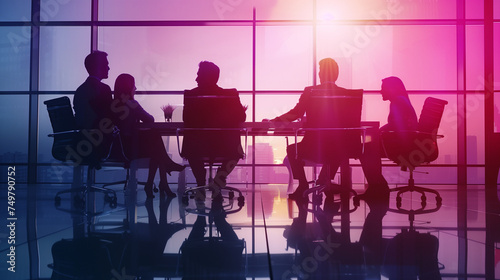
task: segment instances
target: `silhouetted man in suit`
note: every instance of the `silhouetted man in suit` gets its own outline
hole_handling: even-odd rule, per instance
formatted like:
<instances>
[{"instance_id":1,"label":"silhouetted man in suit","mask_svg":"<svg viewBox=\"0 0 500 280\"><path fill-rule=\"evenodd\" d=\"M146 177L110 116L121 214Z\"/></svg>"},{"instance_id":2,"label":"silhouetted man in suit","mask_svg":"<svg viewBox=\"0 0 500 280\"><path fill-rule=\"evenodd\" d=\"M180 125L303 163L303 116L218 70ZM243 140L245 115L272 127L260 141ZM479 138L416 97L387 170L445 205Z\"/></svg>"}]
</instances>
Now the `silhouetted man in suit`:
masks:
<instances>
[{"instance_id":1,"label":"silhouetted man in suit","mask_svg":"<svg viewBox=\"0 0 500 280\"><path fill-rule=\"evenodd\" d=\"M107 53L99 51L94 51L85 58L84 64L89 76L83 84L78 87L75 93L73 103L74 107L76 124L79 129L82 129L82 137L86 138L93 145L89 150L85 150L83 156L87 156L97 161L104 156L109 146L114 126L113 121L114 116L111 110L112 97L112 93L109 86L101 82L102 79L108 78L109 67L109 63L107 59Z\"/></svg>"},{"instance_id":2,"label":"silhouetted man in suit","mask_svg":"<svg viewBox=\"0 0 500 280\"><path fill-rule=\"evenodd\" d=\"M186 128L204 128L209 130L199 131L185 131L181 155L189 161L198 186L206 186L206 171L203 163L208 159L222 159L222 163L214 178L215 188L219 189L225 186L227 177L236 165L239 159L243 157L243 150L241 146L240 132L236 130L216 130L220 128L238 128L246 118L245 108L241 104L238 93L236 89L223 89L217 85L220 72L219 67L212 62L200 61L196 80L198 87L184 92L184 99L183 120Z\"/></svg>"},{"instance_id":3,"label":"silhouetted man in suit","mask_svg":"<svg viewBox=\"0 0 500 280\"><path fill-rule=\"evenodd\" d=\"M331 154L327 149L331 148L336 152L338 157L344 156L337 153L343 152L333 143L322 145L322 139L316 139L317 132L311 131L306 133L302 141L298 143L292 144L287 147L287 154L291 168L293 177L299 181L299 185L295 191L290 196L291 199L296 199L301 197L308 188L308 184L304 169L304 159L314 160L319 158L323 159ZM276 122L291 122L300 118L307 114L307 110L315 109L308 105L317 92L323 92L327 94L336 94L336 92L347 92L346 89L340 87L335 84L339 74L339 70L338 65L334 59L330 58L324 58L319 63L320 69L319 71L320 85L307 87L304 90L296 106L288 112L270 121ZM370 150L365 144L365 153L360 156L363 170L370 186L377 186L376 189L383 190L384 194L387 193L388 188L386 180L382 177L380 158L378 151L379 147L374 147ZM330 173L332 179L339 166L340 162L333 158L328 160L331 166ZM322 169L321 173L318 179L323 181L327 180L326 170ZM319 152L317 148L319 144L324 150ZM296 149L299 153L296 157ZM312 121L308 118L308 122Z\"/></svg>"}]
</instances>

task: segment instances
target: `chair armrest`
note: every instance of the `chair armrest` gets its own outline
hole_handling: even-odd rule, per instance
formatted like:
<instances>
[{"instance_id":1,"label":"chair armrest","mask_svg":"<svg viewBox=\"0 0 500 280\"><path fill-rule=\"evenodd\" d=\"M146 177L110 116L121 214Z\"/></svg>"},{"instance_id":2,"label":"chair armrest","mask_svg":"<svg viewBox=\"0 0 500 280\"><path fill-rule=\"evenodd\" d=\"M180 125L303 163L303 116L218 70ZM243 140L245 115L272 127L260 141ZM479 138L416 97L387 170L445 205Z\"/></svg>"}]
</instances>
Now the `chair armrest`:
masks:
<instances>
[{"instance_id":1,"label":"chair armrest","mask_svg":"<svg viewBox=\"0 0 500 280\"><path fill-rule=\"evenodd\" d=\"M79 130L72 130L68 131L65 131L59 132L48 134L48 137L54 137L58 135L65 135L69 134L78 133L81 131Z\"/></svg>"},{"instance_id":2,"label":"chair armrest","mask_svg":"<svg viewBox=\"0 0 500 280\"><path fill-rule=\"evenodd\" d=\"M444 138L444 135L435 133L426 132L414 130L409 130L395 131L391 131L387 130L389 131L381 131L381 135L384 134L404 134L409 135L413 134L416 136L422 135L432 137L440 138Z\"/></svg>"}]
</instances>

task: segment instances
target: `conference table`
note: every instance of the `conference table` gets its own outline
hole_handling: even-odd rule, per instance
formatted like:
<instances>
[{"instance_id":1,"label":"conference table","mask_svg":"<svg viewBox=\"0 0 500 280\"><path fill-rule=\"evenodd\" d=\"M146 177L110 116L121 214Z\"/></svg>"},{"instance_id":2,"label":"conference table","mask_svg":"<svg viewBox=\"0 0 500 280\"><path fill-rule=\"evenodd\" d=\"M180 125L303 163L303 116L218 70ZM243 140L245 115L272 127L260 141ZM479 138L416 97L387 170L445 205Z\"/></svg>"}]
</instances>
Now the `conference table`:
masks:
<instances>
[{"instance_id":1,"label":"conference table","mask_svg":"<svg viewBox=\"0 0 500 280\"><path fill-rule=\"evenodd\" d=\"M240 127L234 129L242 131L242 133L247 133L248 136L299 136L308 129L305 126L303 122L274 122L265 121L261 122L243 122ZM174 136L180 134L186 129L183 122L155 122L153 123L141 123L137 126L139 130L151 130L159 133L165 136ZM353 128L366 132L367 137L371 135L376 136L379 126L379 121L362 121L359 128ZM218 128L190 128L188 129L201 130L217 130ZM314 128L318 130L339 129L345 129L343 128ZM229 128L220 128L222 130L226 130Z\"/></svg>"},{"instance_id":2,"label":"conference table","mask_svg":"<svg viewBox=\"0 0 500 280\"><path fill-rule=\"evenodd\" d=\"M245 122L239 127L229 129L241 131L241 135L245 137L245 149L248 137L262 136L283 137L294 137L297 143L299 137L303 136L306 131L312 129L306 127L303 122ZM340 173L341 189L344 190L341 194L341 228L341 233L348 241L350 228L349 211L343 209L349 209L350 205L349 200L349 196L352 189L352 177L349 161L346 161L340 165ZM154 123L142 123L138 125L138 129L142 131L153 131L163 136L176 136L179 150L180 150L180 138L186 130L228 130L228 128L203 128L199 129L191 128L185 128L183 122L156 122ZM314 128L313 130L350 130L354 129L360 131L362 145L364 150L365 143L371 142L373 147L379 147L379 121L362 121L359 128ZM132 163L130 177L130 182L127 189L128 193L128 205L136 205L137 199L136 198L137 185L136 170ZM130 225L135 224L135 207L130 207L129 217L132 218ZM181 188L186 186L178 186Z\"/></svg>"}]
</instances>

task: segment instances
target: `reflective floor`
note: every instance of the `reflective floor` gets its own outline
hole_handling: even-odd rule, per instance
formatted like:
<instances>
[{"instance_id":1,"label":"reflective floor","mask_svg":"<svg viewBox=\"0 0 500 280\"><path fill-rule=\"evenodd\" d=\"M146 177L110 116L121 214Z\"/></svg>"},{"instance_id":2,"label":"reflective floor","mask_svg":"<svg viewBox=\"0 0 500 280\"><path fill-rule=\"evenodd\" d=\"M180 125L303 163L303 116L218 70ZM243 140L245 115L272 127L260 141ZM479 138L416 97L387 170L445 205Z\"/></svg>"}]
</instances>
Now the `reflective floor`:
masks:
<instances>
[{"instance_id":1,"label":"reflective floor","mask_svg":"<svg viewBox=\"0 0 500 280\"><path fill-rule=\"evenodd\" d=\"M496 265L500 259L500 251L497 247L500 241L497 191L485 196L485 186L468 186L463 192L457 192L457 185L426 186L438 190L443 204L436 203L435 195L429 194L424 208L419 193L403 194L399 208L395 193L391 193L389 204L378 200L354 204L352 196L348 195L348 203L342 204L339 196L334 192L311 192L305 201L294 202L287 199L287 185L247 184L231 185L236 189L224 192L224 201L212 200L210 191L206 193L206 199L198 199L197 193L183 197L182 190L176 198L157 197L147 200L140 186L135 207L125 207L126 196L121 187L115 187L117 194L117 206L111 208L103 194L96 194L94 211L104 211L100 216L89 219L71 213L76 207L69 195L61 195L61 205L54 204L54 193L70 185L37 185L33 186L17 185L14 195L8 193L5 183L0 197L3 205L0 216L5 225L0 232L0 279L34 279L38 275L42 279L66 279L63 274L103 273L98 279L418 279L461 279L500 279L500 272ZM9 196L15 196L15 203L9 203Z\"/></svg>"}]
</instances>

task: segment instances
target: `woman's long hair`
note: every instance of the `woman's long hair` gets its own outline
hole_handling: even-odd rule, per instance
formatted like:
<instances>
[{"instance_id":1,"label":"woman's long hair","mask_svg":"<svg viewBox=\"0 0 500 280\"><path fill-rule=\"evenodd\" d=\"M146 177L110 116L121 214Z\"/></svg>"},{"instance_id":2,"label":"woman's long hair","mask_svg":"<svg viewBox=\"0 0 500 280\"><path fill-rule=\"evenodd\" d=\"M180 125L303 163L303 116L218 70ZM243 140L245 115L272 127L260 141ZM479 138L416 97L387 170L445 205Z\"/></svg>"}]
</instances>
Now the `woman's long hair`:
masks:
<instances>
[{"instance_id":1,"label":"woman's long hair","mask_svg":"<svg viewBox=\"0 0 500 280\"><path fill-rule=\"evenodd\" d=\"M135 85L135 80L133 76L129 74L123 73L125 74L120 74L117 78L115 82L114 89L114 99L118 100L122 102L125 102L130 99L133 99L131 94L134 89Z\"/></svg>"},{"instance_id":2,"label":"woman's long hair","mask_svg":"<svg viewBox=\"0 0 500 280\"><path fill-rule=\"evenodd\" d=\"M409 97L406 89L401 79L397 77L393 76L392 76L385 78L381 80L390 92L390 94L394 97L403 97L407 99L409 99Z\"/></svg>"}]
</instances>

